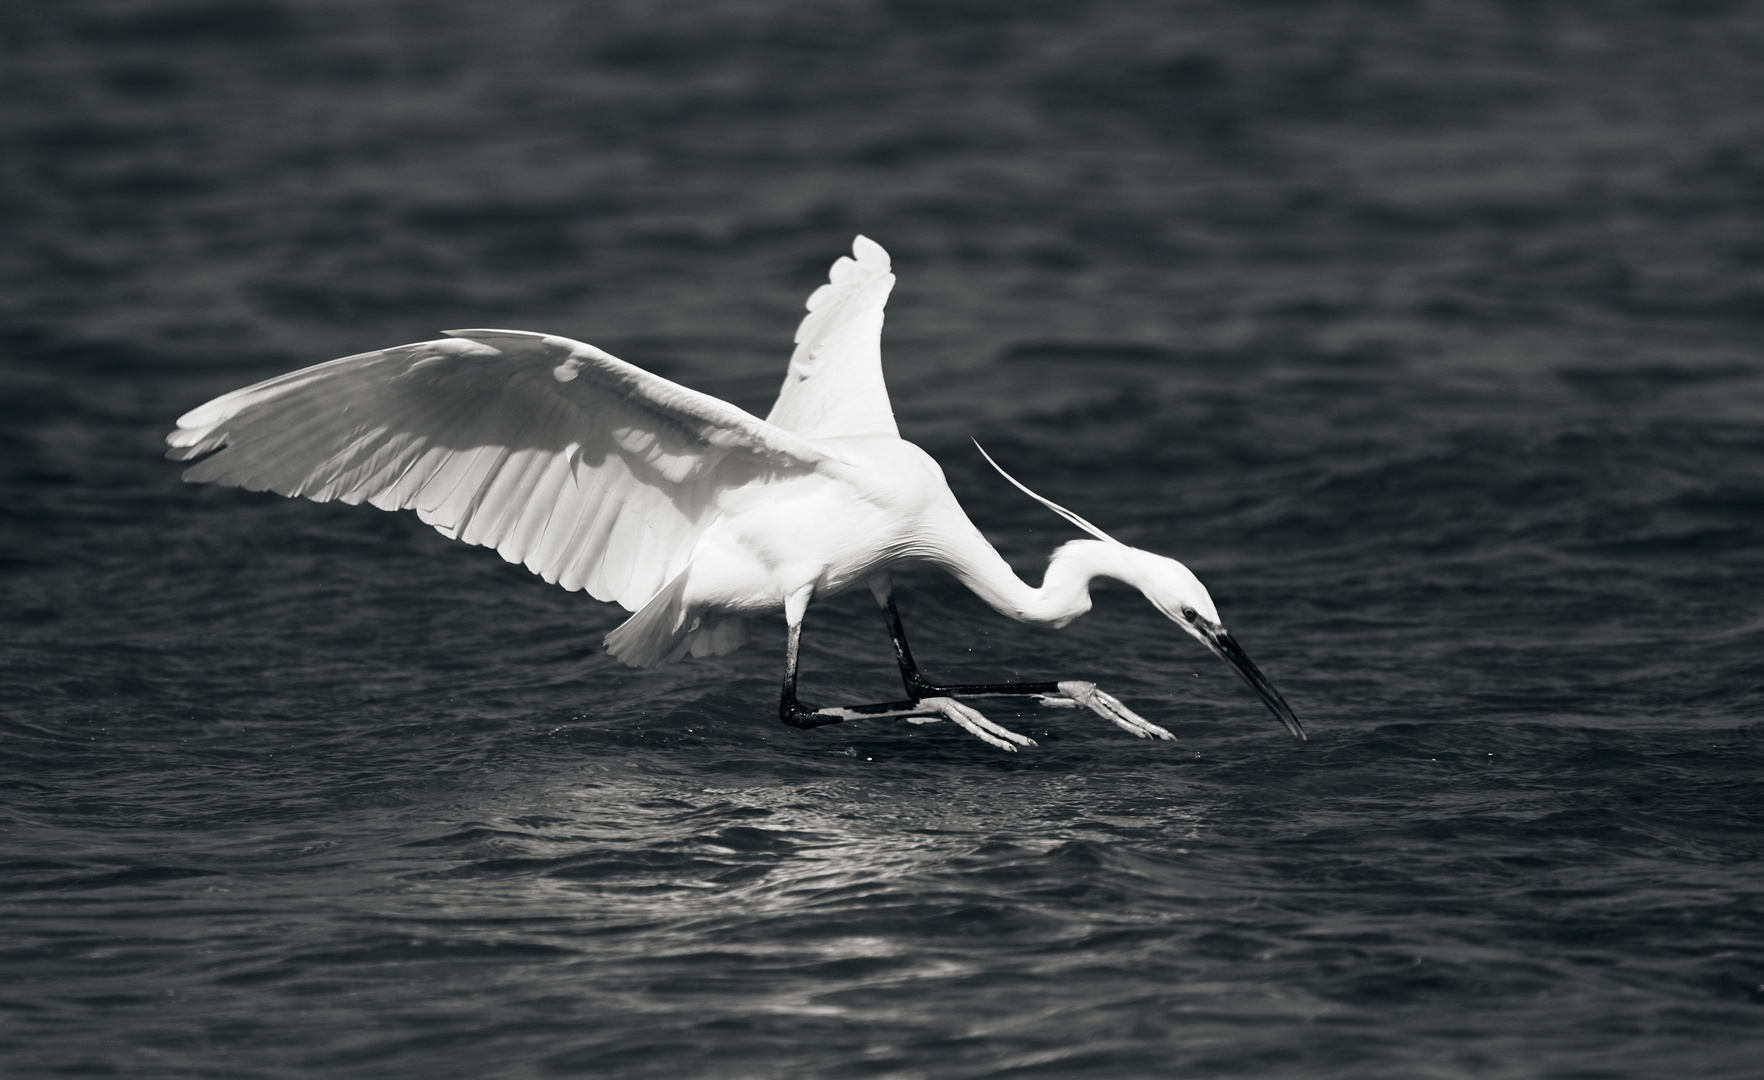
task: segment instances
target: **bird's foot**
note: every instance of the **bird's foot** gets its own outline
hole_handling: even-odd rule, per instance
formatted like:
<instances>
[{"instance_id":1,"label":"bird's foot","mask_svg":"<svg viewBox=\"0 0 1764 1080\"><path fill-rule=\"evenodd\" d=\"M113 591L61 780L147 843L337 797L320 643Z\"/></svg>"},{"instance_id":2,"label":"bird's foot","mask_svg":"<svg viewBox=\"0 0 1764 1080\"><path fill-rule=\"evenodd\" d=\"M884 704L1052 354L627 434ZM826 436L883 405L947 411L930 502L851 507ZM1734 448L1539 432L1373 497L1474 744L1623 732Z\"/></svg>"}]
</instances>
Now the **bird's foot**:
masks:
<instances>
[{"instance_id":1,"label":"bird's foot","mask_svg":"<svg viewBox=\"0 0 1764 1080\"><path fill-rule=\"evenodd\" d=\"M780 718L783 723L794 728L807 730L821 726L843 722L847 717L830 710L812 710L799 706L789 706L782 710Z\"/></svg>"},{"instance_id":2,"label":"bird's foot","mask_svg":"<svg viewBox=\"0 0 1764 1080\"><path fill-rule=\"evenodd\" d=\"M1070 708L1085 707L1137 737L1175 741L1175 737L1165 729L1140 717L1117 698L1097 688L1095 684L1082 681L1062 681L1057 684L1059 695L1038 695L1037 702L1049 706Z\"/></svg>"},{"instance_id":3,"label":"bird's foot","mask_svg":"<svg viewBox=\"0 0 1764 1080\"><path fill-rule=\"evenodd\" d=\"M1014 753L1017 746L1037 746L1036 741L997 725L973 708L947 697L928 697L915 702L883 703L859 706L830 707L814 710L792 704L782 709L780 718L784 724L801 730L858 719L902 718L916 724L935 723L947 718L988 744Z\"/></svg>"},{"instance_id":4,"label":"bird's foot","mask_svg":"<svg viewBox=\"0 0 1764 1080\"><path fill-rule=\"evenodd\" d=\"M859 705L825 707L813 710L792 702L787 702L781 707L780 718L786 725L801 729L806 729L853 720L897 718L908 718L911 722L926 723L938 722L941 716L933 714L934 707L927 707L918 702L900 701Z\"/></svg>"},{"instance_id":5,"label":"bird's foot","mask_svg":"<svg viewBox=\"0 0 1764 1080\"><path fill-rule=\"evenodd\" d=\"M994 723L972 708L948 697L929 697L918 700L917 705L924 709L934 710L986 743L1006 751L1015 752L1017 746L1038 746L1036 741L1008 730Z\"/></svg>"}]
</instances>

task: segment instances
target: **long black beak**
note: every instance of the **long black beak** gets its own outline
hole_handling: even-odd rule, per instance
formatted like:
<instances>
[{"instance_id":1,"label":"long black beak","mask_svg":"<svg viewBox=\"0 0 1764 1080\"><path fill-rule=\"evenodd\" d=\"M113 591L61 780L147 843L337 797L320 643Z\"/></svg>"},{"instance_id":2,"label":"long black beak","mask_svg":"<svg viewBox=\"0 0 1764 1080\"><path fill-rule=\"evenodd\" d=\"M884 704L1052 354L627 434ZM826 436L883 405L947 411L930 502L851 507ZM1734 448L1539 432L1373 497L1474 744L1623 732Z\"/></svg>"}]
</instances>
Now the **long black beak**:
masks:
<instances>
[{"instance_id":1,"label":"long black beak","mask_svg":"<svg viewBox=\"0 0 1764 1080\"><path fill-rule=\"evenodd\" d=\"M1293 735L1301 739L1307 738L1304 730L1291 709L1274 687L1228 632L1221 628L1214 629L1205 625L1198 625L1203 642L1217 655L1232 665L1238 673Z\"/></svg>"}]
</instances>

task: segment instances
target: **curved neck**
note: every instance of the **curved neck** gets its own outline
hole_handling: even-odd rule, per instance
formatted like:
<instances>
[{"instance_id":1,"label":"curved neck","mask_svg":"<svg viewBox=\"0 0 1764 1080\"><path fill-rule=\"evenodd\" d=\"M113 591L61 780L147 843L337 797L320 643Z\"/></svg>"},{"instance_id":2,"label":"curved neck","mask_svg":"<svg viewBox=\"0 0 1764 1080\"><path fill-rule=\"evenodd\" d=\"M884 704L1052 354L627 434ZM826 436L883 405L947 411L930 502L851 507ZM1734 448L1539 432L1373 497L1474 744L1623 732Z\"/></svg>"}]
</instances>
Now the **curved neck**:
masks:
<instances>
[{"instance_id":1,"label":"curved neck","mask_svg":"<svg viewBox=\"0 0 1764 1080\"><path fill-rule=\"evenodd\" d=\"M1143 589L1135 550L1124 545L1093 540L1073 540L1059 547L1050 559L1041 587L1035 589L1019 578L990 546L968 554L976 557L950 563L949 570L999 613L1023 622L1060 628L1091 609L1089 585L1096 576L1110 577Z\"/></svg>"}]
</instances>

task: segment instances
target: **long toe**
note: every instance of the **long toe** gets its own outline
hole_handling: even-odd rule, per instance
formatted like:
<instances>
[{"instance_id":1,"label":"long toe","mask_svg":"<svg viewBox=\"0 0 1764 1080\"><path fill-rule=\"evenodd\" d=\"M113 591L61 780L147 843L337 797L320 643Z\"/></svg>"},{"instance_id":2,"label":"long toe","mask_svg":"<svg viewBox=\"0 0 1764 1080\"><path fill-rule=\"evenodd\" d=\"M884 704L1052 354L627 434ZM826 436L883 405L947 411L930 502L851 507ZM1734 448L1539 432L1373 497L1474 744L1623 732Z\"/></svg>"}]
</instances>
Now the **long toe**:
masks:
<instances>
[{"instance_id":1,"label":"long toe","mask_svg":"<svg viewBox=\"0 0 1764 1080\"><path fill-rule=\"evenodd\" d=\"M1100 690L1092 683L1080 681L1063 681L1057 684L1060 691L1078 705L1082 705L1126 731L1140 738L1155 738L1174 741L1175 737L1165 729L1142 718L1112 695Z\"/></svg>"},{"instance_id":2,"label":"long toe","mask_svg":"<svg viewBox=\"0 0 1764 1080\"><path fill-rule=\"evenodd\" d=\"M936 710L965 730L991 745L1003 750L1015 752L1016 746L1038 746L1035 740L1008 730L992 722L976 710L953 699L945 698L922 698L918 704Z\"/></svg>"}]
</instances>

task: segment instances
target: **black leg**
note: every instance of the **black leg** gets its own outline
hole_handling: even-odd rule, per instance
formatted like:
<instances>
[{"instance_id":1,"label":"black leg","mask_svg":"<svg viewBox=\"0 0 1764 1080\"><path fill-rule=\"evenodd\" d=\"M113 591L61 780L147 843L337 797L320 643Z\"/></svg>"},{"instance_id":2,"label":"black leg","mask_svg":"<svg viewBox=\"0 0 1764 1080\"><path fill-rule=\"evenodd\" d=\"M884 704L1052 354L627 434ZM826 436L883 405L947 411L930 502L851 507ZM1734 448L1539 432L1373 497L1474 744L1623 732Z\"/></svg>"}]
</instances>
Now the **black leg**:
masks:
<instances>
[{"instance_id":1,"label":"black leg","mask_svg":"<svg viewBox=\"0 0 1764 1080\"><path fill-rule=\"evenodd\" d=\"M1031 696L1039 705L1086 708L1139 738L1174 739L1169 732L1139 716L1113 696L1084 681L971 684L939 686L924 678L916 667L897 608L885 581L871 586L887 620L906 691L915 702L927 699L953 699L1011 696Z\"/></svg>"},{"instance_id":2,"label":"black leg","mask_svg":"<svg viewBox=\"0 0 1764 1080\"><path fill-rule=\"evenodd\" d=\"M810 729L851 719L878 718L897 716L926 715L930 710L919 708L916 701L876 703L817 710L810 710L799 703L796 690L801 630L799 622L788 629L786 656L786 669L780 703L780 719L786 725L801 729Z\"/></svg>"},{"instance_id":3,"label":"black leg","mask_svg":"<svg viewBox=\"0 0 1764 1080\"><path fill-rule=\"evenodd\" d=\"M1020 695L1047 696L1064 696L1057 682L982 684L938 686L925 679L916 667L896 605L890 596L881 601L907 693L916 701L928 697L946 697L955 698Z\"/></svg>"}]
</instances>

